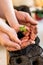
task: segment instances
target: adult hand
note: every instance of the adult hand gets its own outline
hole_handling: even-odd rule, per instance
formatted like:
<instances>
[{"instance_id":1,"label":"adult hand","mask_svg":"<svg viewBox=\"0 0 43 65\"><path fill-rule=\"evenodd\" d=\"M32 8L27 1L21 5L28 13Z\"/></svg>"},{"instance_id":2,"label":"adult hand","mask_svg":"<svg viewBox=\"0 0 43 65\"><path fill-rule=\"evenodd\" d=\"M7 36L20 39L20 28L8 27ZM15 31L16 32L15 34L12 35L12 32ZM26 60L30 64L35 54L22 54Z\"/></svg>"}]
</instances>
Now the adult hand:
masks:
<instances>
[{"instance_id":1,"label":"adult hand","mask_svg":"<svg viewBox=\"0 0 43 65\"><path fill-rule=\"evenodd\" d=\"M37 21L32 18L29 14L29 13L24 12L15 10L15 12L16 16L19 21L25 22L28 23L26 22L36 25L39 23Z\"/></svg>"},{"instance_id":2,"label":"adult hand","mask_svg":"<svg viewBox=\"0 0 43 65\"><path fill-rule=\"evenodd\" d=\"M17 50L21 48L20 46L21 42L18 38L16 33L14 29L8 26L4 21L4 19L3 21L0 17L0 42L2 46L8 46L6 48L10 50Z\"/></svg>"},{"instance_id":3,"label":"adult hand","mask_svg":"<svg viewBox=\"0 0 43 65\"><path fill-rule=\"evenodd\" d=\"M26 23L30 23L34 25L37 25L39 23L31 17L28 13L20 11L15 10L15 14L18 21L19 22L23 23L22 22ZM14 24L10 26L14 27L12 28L15 28L16 31L19 30L19 27L24 26L19 24L18 26L14 26ZM28 31L28 27L26 27L27 29Z\"/></svg>"},{"instance_id":4,"label":"adult hand","mask_svg":"<svg viewBox=\"0 0 43 65\"><path fill-rule=\"evenodd\" d=\"M15 51L20 50L20 45L17 43L10 40L9 36L1 31L0 32L0 44L5 47L8 51Z\"/></svg>"}]
</instances>

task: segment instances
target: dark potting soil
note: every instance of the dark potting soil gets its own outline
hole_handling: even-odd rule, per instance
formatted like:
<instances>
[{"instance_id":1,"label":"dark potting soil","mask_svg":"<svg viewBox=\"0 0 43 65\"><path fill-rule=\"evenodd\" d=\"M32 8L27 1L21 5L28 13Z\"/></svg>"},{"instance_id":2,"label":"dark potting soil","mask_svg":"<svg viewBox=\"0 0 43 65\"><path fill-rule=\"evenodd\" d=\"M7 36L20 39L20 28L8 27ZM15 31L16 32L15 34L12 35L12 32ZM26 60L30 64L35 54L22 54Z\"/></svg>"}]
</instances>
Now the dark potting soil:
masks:
<instances>
[{"instance_id":1,"label":"dark potting soil","mask_svg":"<svg viewBox=\"0 0 43 65\"><path fill-rule=\"evenodd\" d=\"M23 38L25 35L21 32L19 31L17 34L19 39Z\"/></svg>"}]
</instances>

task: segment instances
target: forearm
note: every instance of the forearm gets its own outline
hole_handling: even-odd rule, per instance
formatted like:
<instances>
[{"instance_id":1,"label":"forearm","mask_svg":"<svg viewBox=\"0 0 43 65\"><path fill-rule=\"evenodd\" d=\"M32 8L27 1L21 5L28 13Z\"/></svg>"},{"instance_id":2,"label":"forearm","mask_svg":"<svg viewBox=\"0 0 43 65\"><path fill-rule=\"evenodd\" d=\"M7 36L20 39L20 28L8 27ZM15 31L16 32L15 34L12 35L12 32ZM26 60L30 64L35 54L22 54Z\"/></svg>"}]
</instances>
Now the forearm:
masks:
<instances>
[{"instance_id":1,"label":"forearm","mask_svg":"<svg viewBox=\"0 0 43 65\"><path fill-rule=\"evenodd\" d=\"M0 4L2 8L4 14L9 24L13 27L15 26L15 27L19 25L17 19L16 20L16 15L15 15L13 7L12 2L11 0L0 0Z\"/></svg>"}]
</instances>

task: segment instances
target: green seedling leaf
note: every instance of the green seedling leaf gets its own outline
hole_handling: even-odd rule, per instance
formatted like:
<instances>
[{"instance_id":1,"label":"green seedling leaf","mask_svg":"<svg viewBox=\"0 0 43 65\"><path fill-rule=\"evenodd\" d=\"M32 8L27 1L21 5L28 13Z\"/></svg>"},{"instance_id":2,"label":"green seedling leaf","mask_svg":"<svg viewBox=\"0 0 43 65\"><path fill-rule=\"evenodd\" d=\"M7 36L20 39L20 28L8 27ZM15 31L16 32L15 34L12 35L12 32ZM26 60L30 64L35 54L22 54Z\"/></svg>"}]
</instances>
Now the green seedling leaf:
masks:
<instances>
[{"instance_id":1,"label":"green seedling leaf","mask_svg":"<svg viewBox=\"0 0 43 65\"><path fill-rule=\"evenodd\" d=\"M21 26L20 29L21 32L26 32L26 30L25 26Z\"/></svg>"}]
</instances>

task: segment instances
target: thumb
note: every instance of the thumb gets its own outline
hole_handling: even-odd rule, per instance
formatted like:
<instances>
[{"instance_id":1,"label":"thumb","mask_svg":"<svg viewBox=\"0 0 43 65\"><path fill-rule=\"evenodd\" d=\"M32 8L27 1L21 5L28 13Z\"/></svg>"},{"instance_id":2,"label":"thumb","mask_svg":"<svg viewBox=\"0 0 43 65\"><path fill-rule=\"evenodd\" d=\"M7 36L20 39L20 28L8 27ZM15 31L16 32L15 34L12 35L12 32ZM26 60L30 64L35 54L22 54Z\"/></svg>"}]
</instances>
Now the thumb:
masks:
<instances>
[{"instance_id":1,"label":"thumb","mask_svg":"<svg viewBox=\"0 0 43 65\"><path fill-rule=\"evenodd\" d=\"M16 31L12 28L11 30L10 28L9 35L11 39L12 40L20 44L21 44L21 42L18 37Z\"/></svg>"},{"instance_id":2,"label":"thumb","mask_svg":"<svg viewBox=\"0 0 43 65\"><path fill-rule=\"evenodd\" d=\"M18 44L22 44L21 43L20 39L16 36L15 38L15 42L17 42Z\"/></svg>"},{"instance_id":3,"label":"thumb","mask_svg":"<svg viewBox=\"0 0 43 65\"><path fill-rule=\"evenodd\" d=\"M33 24L37 25L38 23L38 21L34 20L27 12L25 17L26 21L27 21L32 24L35 25Z\"/></svg>"}]
</instances>

